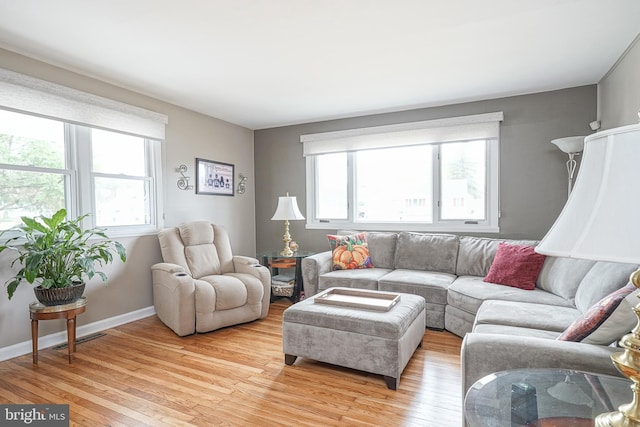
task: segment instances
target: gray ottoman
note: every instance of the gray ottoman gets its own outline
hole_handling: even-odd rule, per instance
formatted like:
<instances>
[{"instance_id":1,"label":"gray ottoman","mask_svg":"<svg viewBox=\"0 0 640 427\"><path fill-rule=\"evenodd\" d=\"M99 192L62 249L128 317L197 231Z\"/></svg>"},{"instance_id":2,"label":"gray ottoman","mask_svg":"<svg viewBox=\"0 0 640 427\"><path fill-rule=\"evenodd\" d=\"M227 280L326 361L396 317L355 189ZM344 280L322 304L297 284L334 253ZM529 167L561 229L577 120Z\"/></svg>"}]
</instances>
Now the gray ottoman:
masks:
<instances>
[{"instance_id":1,"label":"gray ottoman","mask_svg":"<svg viewBox=\"0 0 640 427\"><path fill-rule=\"evenodd\" d=\"M315 303L313 299L338 288L330 288L306 300L300 302L286 309L283 314L283 349L286 365L292 365L298 357L305 357L319 361L372 373L383 375L389 389L397 390L401 374L417 347L421 346L426 325L425 300L420 295L400 294L400 299L396 305L387 312Z\"/></svg>"}]
</instances>

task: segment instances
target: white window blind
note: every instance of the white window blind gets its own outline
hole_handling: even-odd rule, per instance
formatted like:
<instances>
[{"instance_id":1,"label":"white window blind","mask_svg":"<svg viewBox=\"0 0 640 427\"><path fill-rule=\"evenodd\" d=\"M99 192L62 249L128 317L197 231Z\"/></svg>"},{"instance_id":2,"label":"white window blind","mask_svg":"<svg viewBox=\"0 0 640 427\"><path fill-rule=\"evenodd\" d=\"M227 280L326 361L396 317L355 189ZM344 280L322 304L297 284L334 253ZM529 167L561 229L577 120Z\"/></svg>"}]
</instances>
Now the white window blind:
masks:
<instances>
[{"instance_id":1,"label":"white window blind","mask_svg":"<svg viewBox=\"0 0 640 427\"><path fill-rule=\"evenodd\" d=\"M409 123L337 131L305 135L301 135L300 140L303 145L303 155L307 156L370 149L438 143L484 139L497 139L499 135L499 122L503 120L503 112L490 113Z\"/></svg>"},{"instance_id":2,"label":"white window blind","mask_svg":"<svg viewBox=\"0 0 640 427\"><path fill-rule=\"evenodd\" d=\"M166 115L105 98L67 87L0 68L0 106L14 110L62 120L68 122L117 131L156 140L165 140L165 125L169 122Z\"/></svg>"}]
</instances>

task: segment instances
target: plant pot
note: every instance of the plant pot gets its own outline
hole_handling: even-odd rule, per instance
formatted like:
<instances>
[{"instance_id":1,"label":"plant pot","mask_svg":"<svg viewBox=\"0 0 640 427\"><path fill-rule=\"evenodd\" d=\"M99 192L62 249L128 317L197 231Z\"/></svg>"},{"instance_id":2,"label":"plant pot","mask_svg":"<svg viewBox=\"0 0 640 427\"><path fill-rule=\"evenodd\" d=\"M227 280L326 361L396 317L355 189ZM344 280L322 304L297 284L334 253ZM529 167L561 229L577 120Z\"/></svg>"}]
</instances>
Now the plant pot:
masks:
<instances>
[{"instance_id":1,"label":"plant pot","mask_svg":"<svg viewBox=\"0 0 640 427\"><path fill-rule=\"evenodd\" d=\"M36 297L39 302L46 306L51 306L69 304L75 302L83 295L85 287L85 283L79 283L65 288L53 288L45 289L40 286L34 287L34 292Z\"/></svg>"}]
</instances>

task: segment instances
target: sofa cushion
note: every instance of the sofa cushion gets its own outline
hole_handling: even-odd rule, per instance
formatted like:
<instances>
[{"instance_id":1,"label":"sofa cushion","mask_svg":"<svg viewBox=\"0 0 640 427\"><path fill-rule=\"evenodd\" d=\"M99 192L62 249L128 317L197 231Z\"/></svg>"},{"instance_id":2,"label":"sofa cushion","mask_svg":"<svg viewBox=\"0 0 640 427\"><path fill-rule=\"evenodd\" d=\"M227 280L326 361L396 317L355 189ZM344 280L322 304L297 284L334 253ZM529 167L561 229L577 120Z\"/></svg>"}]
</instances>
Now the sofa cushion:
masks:
<instances>
[{"instance_id":1,"label":"sofa cushion","mask_svg":"<svg viewBox=\"0 0 640 427\"><path fill-rule=\"evenodd\" d=\"M554 340L559 336L559 332L521 327L516 326L484 324L478 324L473 330L474 333L499 334L528 337L532 339L532 337L549 339Z\"/></svg>"},{"instance_id":2,"label":"sofa cushion","mask_svg":"<svg viewBox=\"0 0 640 427\"><path fill-rule=\"evenodd\" d=\"M535 287L536 281L546 257L535 252L532 246L515 245L504 243L500 243L493 262L484 281L518 288L532 291Z\"/></svg>"},{"instance_id":3,"label":"sofa cushion","mask_svg":"<svg viewBox=\"0 0 640 427\"><path fill-rule=\"evenodd\" d=\"M486 300L480 307L477 313L474 325L474 333L477 326L483 324L500 325L542 330L553 331L560 333L566 329L573 321L581 315L577 309L570 307L551 306L543 304L513 301Z\"/></svg>"},{"instance_id":4,"label":"sofa cushion","mask_svg":"<svg viewBox=\"0 0 640 427\"><path fill-rule=\"evenodd\" d=\"M395 268L398 269L432 271L454 274L457 261L458 247L458 237L454 235L413 233L405 232L401 232L398 237L395 256Z\"/></svg>"},{"instance_id":5,"label":"sofa cushion","mask_svg":"<svg viewBox=\"0 0 640 427\"><path fill-rule=\"evenodd\" d=\"M482 277L467 276L458 277L449 287L447 299L448 304L470 313L475 314L482 303L486 300L500 300L530 302L565 307L572 307L571 303L565 299L553 294L537 288L531 291L484 282Z\"/></svg>"},{"instance_id":6,"label":"sofa cushion","mask_svg":"<svg viewBox=\"0 0 640 427\"><path fill-rule=\"evenodd\" d=\"M184 248L184 252L187 264L191 273L194 278L199 278L210 275L220 274L221 270L220 261L218 256L217 249L213 243L191 246L187 246Z\"/></svg>"},{"instance_id":7,"label":"sofa cushion","mask_svg":"<svg viewBox=\"0 0 640 427\"><path fill-rule=\"evenodd\" d=\"M493 262L499 243L504 242L514 244L530 246L535 246L538 242L534 240L506 240L465 236L460 236L459 241L459 249L456 270L457 276L486 276Z\"/></svg>"},{"instance_id":8,"label":"sofa cushion","mask_svg":"<svg viewBox=\"0 0 640 427\"><path fill-rule=\"evenodd\" d=\"M638 291L634 285L629 284L624 287L613 292L602 299L585 312L568 327L557 339L563 341L577 341L591 344L608 345L617 340L623 335L627 333L637 324L638 320L632 309L637 302Z\"/></svg>"},{"instance_id":9,"label":"sofa cushion","mask_svg":"<svg viewBox=\"0 0 640 427\"><path fill-rule=\"evenodd\" d=\"M437 272L396 269L381 277L378 282L378 289L384 291L415 294L423 296L428 303L446 304L447 298L447 290L450 284L455 280L456 276L451 274Z\"/></svg>"},{"instance_id":10,"label":"sofa cushion","mask_svg":"<svg viewBox=\"0 0 640 427\"><path fill-rule=\"evenodd\" d=\"M627 284L629 280L629 276L639 267L635 264L631 264L611 262L597 261L586 274L580 283L575 296L575 306L582 312L586 311L600 300L614 291L621 288Z\"/></svg>"},{"instance_id":11,"label":"sofa cushion","mask_svg":"<svg viewBox=\"0 0 640 427\"><path fill-rule=\"evenodd\" d=\"M387 274L391 270L376 268L368 269L342 270L333 271L320 275L318 279L318 290L324 290L333 287L340 287L357 288L374 290L378 290L378 280L383 276Z\"/></svg>"},{"instance_id":12,"label":"sofa cushion","mask_svg":"<svg viewBox=\"0 0 640 427\"><path fill-rule=\"evenodd\" d=\"M580 283L589 270L593 267L595 261L568 258L564 257L547 257L538 278L537 283L538 287L567 299L573 301Z\"/></svg>"},{"instance_id":13,"label":"sofa cushion","mask_svg":"<svg viewBox=\"0 0 640 427\"><path fill-rule=\"evenodd\" d=\"M194 221L181 224L177 227L184 246L192 246L210 243L214 242L214 231L211 223L204 221Z\"/></svg>"},{"instance_id":14,"label":"sofa cushion","mask_svg":"<svg viewBox=\"0 0 640 427\"><path fill-rule=\"evenodd\" d=\"M395 255L398 233L376 232L367 232L367 238L371 261L375 267L389 269L393 269L394 267Z\"/></svg>"}]
</instances>

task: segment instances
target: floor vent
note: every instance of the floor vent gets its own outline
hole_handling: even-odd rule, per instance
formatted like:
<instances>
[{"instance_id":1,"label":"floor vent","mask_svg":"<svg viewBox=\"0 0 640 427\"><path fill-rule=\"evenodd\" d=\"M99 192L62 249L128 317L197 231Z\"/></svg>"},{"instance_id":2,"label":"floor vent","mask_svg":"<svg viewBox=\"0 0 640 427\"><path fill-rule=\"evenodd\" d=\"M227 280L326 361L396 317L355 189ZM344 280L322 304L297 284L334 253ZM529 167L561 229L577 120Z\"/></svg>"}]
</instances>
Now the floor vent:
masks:
<instances>
[{"instance_id":1,"label":"floor vent","mask_svg":"<svg viewBox=\"0 0 640 427\"><path fill-rule=\"evenodd\" d=\"M95 339L99 338L106 335L105 333L95 333L93 334L87 335L76 339L76 344L78 344ZM56 350L64 349L68 347L68 343L64 343L54 347L52 348Z\"/></svg>"}]
</instances>

